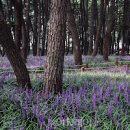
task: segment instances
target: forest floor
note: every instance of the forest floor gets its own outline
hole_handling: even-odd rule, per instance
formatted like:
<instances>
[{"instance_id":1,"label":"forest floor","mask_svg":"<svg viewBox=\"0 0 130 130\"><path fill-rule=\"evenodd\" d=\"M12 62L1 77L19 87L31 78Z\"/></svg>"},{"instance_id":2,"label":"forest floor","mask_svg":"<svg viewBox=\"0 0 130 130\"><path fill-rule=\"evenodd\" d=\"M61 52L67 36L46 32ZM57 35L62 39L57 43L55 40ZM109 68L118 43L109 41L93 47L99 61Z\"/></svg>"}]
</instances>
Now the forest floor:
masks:
<instances>
[{"instance_id":1,"label":"forest floor","mask_svg":"<svg viewBox=\"0 0 130 130\"><path fill-rule=\"evenodd\" d=\"M19 87L17 87L16 81L14 75L13 77L12 69L6 57L2 58L0 57L0 109L0 130L130 130L130 68L126 65L130 64L130 56L110 56L109 62L105 63L100 55L95 58L89 56L83 56L83 64L88 64L90 69L83 72L74 66L73 56L66 56L65 59L63 81L63 94L54 95L53 93L49 95L41 95L43 80L44 82L44 66L46 63L46 57L35 57L29 56L27 64L26 64L30 71L30 75L33 88L29 93L28 90L24 91ZM119 60L119 66L115 66L115 61L117 57ZM40 70L40 74L36 71ZM8 72L11 71L11 73Z\"/></svg>"}]
</instances>

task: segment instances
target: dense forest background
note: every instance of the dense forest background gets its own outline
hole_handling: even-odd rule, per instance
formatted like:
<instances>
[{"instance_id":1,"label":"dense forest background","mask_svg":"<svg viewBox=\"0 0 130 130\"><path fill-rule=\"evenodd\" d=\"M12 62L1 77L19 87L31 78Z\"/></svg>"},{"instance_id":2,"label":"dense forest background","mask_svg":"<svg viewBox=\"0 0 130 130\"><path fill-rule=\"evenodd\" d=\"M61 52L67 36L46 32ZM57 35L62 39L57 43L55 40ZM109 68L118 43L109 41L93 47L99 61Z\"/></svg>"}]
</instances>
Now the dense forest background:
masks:
<instances>
[{"instance_id":1,"label":"dense forest background","mask_svg":"<svg viewBox=\"0 0 130 130\"><path fill-rule=\"evenodd\" d=\"M28 72L27 71L25 63L27 62L27 57L29 54L33 54L33 56L42 56L47 55L47 74L45 77L45 86L49 86L51 90L55 85L58 93L62 88L62 77L64 65L64 54L73 54L74 58L75 65L82 65L82 55L91 55L95 57L98 54L102 55L105 61L109 61L108 56L112 54L123 55L129 55L130 43L130 24L130 1L126 0L123 1L121 0L69 0L63 1L37 0L0 0L0 15L1 19L0 24L0 35L1 53L4 57L5 52L14 70L18 83L24 86L26 85L31 89L31 85Z\"/></svg>"},{"instance_id":2,"label":"dense forest background","mask_svg":"<svg viewBox=\"0 0 130 130\"><path fill-rule=\"evenodd\" d=\"M108 55L116 53L119 54L119 50L122 49L122 55L125 51L129 54L130 44L130 24L129 26L130 20L130 2L127 0L112 0L114 1L108 0L72 0L70 7L67 12L68 16L68 23L66 27L66 32L65 53L66 55L76 53L74 45L79 45L77 46L81 48L77 50L82 52L80 53L86 55L91 55L95 56L98 54L104 55L104 59L108 61ZM24 59L26 60L28 54L33 54L34 56L47 55L48 37L48 23L50 12L50 0L2 0L3 10L5 19L11 30L12 35L16 45L18 49L21 53ZM4 54L1 47L1 52L4 56ZM68 3L69 4L70 0Z\"/></svg>"}]
</instances>

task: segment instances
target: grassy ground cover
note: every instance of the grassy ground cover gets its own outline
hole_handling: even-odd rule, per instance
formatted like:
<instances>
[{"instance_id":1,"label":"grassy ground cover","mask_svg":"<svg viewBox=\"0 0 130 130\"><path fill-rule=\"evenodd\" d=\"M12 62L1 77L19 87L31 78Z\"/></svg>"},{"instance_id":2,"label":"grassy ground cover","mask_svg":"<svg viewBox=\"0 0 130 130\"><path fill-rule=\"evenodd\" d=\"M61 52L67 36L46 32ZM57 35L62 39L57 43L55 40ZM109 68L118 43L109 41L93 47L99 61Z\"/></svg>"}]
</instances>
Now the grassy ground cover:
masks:
<instances>
[{"instance_id":1,"label":"grassy ground cover","mask_svg":"<svg viewBox=\"0 0 130 130\"><path fill-rule=\"evenodd\" d=\"M68 73L64 73L63 84L63 93L56 95L53 94L47 95L47 89L44 95L41 94L43 80L43 75L34 73L30 74L32 85L33 83L33 89L24 91L22 88L17 86L15 79L12 75L7 72L0 75L0 130L130 130L130 74L124 68L119 71L116 69L99 71L99 70L92 71L88 71L83 73L77 72ZM111 57L112 59L116 57Z\"/></svg>"}]
</instances>

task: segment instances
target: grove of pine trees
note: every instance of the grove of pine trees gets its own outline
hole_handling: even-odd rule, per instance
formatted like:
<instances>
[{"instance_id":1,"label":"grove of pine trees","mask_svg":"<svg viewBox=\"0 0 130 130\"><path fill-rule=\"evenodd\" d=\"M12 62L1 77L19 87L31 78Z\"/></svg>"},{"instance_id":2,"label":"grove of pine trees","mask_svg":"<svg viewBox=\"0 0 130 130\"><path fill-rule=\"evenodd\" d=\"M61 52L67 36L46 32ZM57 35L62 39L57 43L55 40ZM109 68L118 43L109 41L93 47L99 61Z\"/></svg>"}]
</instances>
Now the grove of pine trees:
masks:
<instances>
[{"instance_id":1,"label":"grove of pine trees","mask_svg":"<svg viewBox=\"0 0 130 130\"><path fill-rule=\"evenodd\" d=\"M73 53L74 57L75 65L82 65L82 55L91 55L95 57L98 54L102 55L104 60L107 61L109 60L108 56L112 54L119 54L121 50L121 53L123 56L125 53L129 54L130 48L130 1L128 0L25 0L0 0L0 43L2 48L1 53L5 52L13 68L19 85L26 85L31 89L31 85L28 72L25 65L28 55L39 56L47 55L48 71L47 77L45 79L45 86L48 86L50 91L51 91L54 86L55 91L61 91L62 78L64 58L64 54L68 55Z\"/></svg>"}]
</instances>

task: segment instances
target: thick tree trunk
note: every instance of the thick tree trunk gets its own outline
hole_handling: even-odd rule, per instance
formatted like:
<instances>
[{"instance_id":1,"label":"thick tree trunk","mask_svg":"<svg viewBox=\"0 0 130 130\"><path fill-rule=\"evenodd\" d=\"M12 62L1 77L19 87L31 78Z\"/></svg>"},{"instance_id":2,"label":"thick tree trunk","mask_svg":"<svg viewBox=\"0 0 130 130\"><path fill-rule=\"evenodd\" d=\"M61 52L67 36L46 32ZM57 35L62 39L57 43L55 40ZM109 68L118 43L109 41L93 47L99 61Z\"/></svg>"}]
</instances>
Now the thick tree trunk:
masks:
<instances>
[{"instance_id":1,"label":"thick tree trunk","mask_svg":"<svg viewBox=\"0 0 130 130\"><path fill-rule=\"evenodd\" d=\"M20 54L17 49L16 46L13 41L10 30L9 30L8 26L5 21L1 10L1 6L0 9L0 43L5 50L7 56L10 62L12 67L13 67L14 72L16 76L17 81L19 86L31 88L30 77L29 79L29 74L25 65L22 59Z\"/></svg>"},{"instance_id":2,"label":"thick tree trunk","mask_svg":"<svg viewBox=\"0 0 130 130\"><path fill-rule=\"evenodd\" d=\"M108 61L109 50L109 46L111 41L111 33L113 29L114 18L115 4L115 0L110 0L110 5L108 17L108 22L107 29L104 40L103 49L103 56L104 60Z\"/></svg>"},{"instance_id":3,"label":"thick tree trunk","mask_svg":"<svg viewBox=\"0 0 130 130\"><path fill-rule=\"evenodd\" d=\"M22 8L23 10L22 4L22 0L11 0L12 4L14 5L15 11L16 17L15 15L16 19L16 22L15 29L16 27L15 32L15 42L19 52L19 54L20 52L22 57L23 59L25 63L27 58L28 42L25 23L23 16L23 12Z\"/></svg>"},{"instance_id":4,"label":"thick tree trunk","mask_svg":"<svg viewBox=\"0 0 130 130\"><path fill-rule=\"evenodd\" d=\"M82 63L82 56L80 48L80 42L78 33L75 21L74 15L71 7L71 3L70 0L67 0L67 17L68 29L70 30L72 38L73 44L73 51L74 57L75 65L81 65Z\"/></svg>"},{"instance_id":5,"label":"thick tree trunk","mask_svg":"<svg viewBox=\"0 0 130 130\"><path fill-rule=\"evenodd\" d=\"M94 49L92 55L95 56L97 55L99 45L101 30L102 32L103 19L104 11L103 13L104 7L104 0L101 0L100 4L100 8L99 12L100 14L99 19L98 23L99 22L96 35L96 39Z\"/></svg>"},{"instance_id":6,"label":"thick tree trunk","mask_svg":"<svg viewBox=\"0 0 130 130\"><path fill-rule=\"evenodd\" d=\"M47 62L48 64L47 71L45 79L45 90L47 87L48 91L48 92L52 92L54 88L55 93L61 92L62 90L62 81L64 58L65 42L66 20L66 0L52 0L51 7L50 18L49 22L48 37L48 45Z\"/></svg>"}]
</instances>

